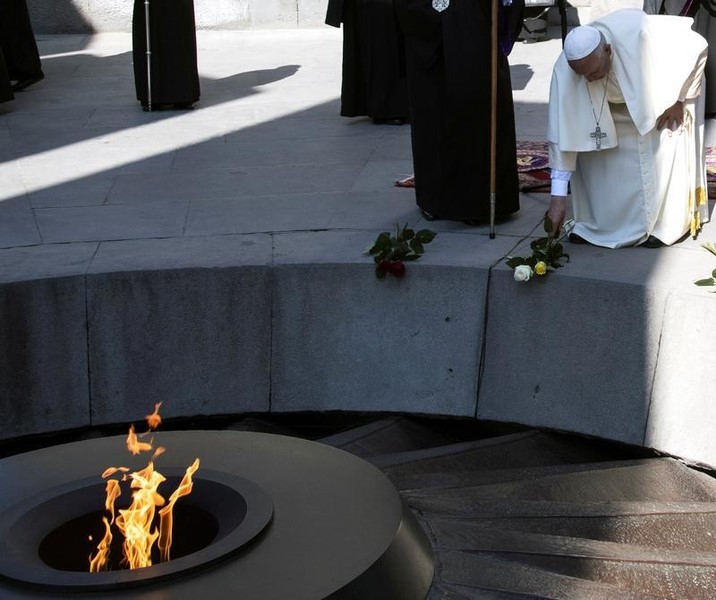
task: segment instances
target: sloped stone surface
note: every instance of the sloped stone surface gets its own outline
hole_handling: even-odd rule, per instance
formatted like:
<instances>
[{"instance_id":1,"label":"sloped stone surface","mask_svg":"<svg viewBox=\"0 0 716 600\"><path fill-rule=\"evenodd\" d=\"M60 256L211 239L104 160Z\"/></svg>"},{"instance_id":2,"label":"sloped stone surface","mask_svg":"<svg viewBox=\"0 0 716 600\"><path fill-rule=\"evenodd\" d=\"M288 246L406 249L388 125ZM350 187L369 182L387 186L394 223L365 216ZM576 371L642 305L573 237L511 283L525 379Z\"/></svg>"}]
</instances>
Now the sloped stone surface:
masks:
<instances>
[{"instance_id":1,"label":"sloped stone surface","mask_svg":"<svg viewBox=\"0 0 716 600\"><path fill-rule=\"evenodd\" d=\"M645 456L643 451L555 434L529 431L430 448L416 447L371 457L394 481L428 533L436 554L436 574L428 600L445 599L511 600L518 598L585 599L710 599L716 586L716 483L710 475L691 469L675 459ZM370 456L372 439L377 443L373 449L386 448L385 434L407 424L390 419L353 432L359 441L355 449ZM409 445L406 437L399 446Z\"/></svg>"}]
</instances>

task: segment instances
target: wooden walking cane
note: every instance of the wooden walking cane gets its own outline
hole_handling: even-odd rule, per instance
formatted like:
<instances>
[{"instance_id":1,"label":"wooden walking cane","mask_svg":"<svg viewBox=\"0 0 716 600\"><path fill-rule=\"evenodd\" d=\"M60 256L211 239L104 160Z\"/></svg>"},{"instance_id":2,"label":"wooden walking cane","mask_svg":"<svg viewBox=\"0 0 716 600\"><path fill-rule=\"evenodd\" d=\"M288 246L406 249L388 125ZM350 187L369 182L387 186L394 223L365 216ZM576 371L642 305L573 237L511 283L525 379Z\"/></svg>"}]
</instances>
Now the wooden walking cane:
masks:
<instances>
[{"instance_id":1,"label":"wooden walking cane","mask_svg":"<svg viewBox=\"0 0 716 600\"><path fill-rule=\"evenodd\" d=\"M152 99L151 76L151 51L150 28L150 21L149 0L144 0L145 16L146 47L146 63L147 79L147 103L148 111L152 112Z\"/></svg>"},{"instance_id":2,"label":"wooden walking cane","mask_svg":"<svg viewBox=\"0 0 716 600\"><path fill-rule=\"evenodd\" d=\"M497 133L497 77L498 55L498 2L501 0L492 0L491 13L491 99L490 104L491 112L490 135L490 228L489 235L490 239L495 239L496 188L496 163Z\"/></svg>"}]
</instances>

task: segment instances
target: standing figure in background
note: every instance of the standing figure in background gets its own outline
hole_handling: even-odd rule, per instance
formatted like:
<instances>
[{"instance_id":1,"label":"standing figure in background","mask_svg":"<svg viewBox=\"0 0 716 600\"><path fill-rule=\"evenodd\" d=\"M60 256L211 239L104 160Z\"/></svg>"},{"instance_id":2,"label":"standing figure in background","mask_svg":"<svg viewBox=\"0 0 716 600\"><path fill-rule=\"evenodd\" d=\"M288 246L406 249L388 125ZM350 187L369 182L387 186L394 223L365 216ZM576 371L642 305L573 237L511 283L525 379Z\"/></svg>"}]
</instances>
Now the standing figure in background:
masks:
<instances>
[{"instance_id":1,"label":"standing figure in background","mask_svg":"<svg viewBox=\"0 0 716 600\"><path fill-rule=\"evenodd\" d=\"M193 0L148 0L149 12L151 83L151 100L152 108L166 108L187 109L200 99L200 87L197 66L197 51ZM134 76L137 97L146 111L149 104L147 78L147 37L145 15L145 0L135 0L132 27Z\"/></svg>"},{"instance_id":2,"label":"standing figure in background","mask_svg":"<svg viewBox=\"0 0 716 600\"><path fill-rule=\"evenodd\" d=\"M705 108L705 114L710 117L716 116L716 17L716 0L644 0L644 10L650 14L660 14L691 17L694 19L693 29L704 37L709 44L708 57L705 69L706 85Z\"/></svg>"},{"instance_id":3,"label":"standing figure in background","mask_svg":"<svg viewBox=\"0 0 716 600\"><path fill-rule=\"evenodd\" d=\"M11 82L4 59L1 49L0 52L0 103L8 101L14 98Z\"/></svg>"},{"instance_id":4,"label":"standing figure in background","mask_svg":"<svg viewBox=\"0 0 716 600\"><path fill-rule=\"evenodd\" d=\"M338 28L343 23L343 61L342 66L341 117L369 116L377 123L402 124L409 119L407 83L404 73L404 50L402 38L397 25L392 0L329 0L326 18L327 24Z\"/></svg>"},{"instance_id":5,"label":"standing figure in background","mask_svg":"<svg viewBox=\"0 0 716 600\"><path fill-rule=\"evenodd\" d=\"M397 17L405 38L406 58L411 114L411 127L416 199L424 217L429 220L440 219L459 220L474 224L488 224L490 211L491 66L491 0L395 0ZM507 59L514 40L522 27L524 0L514 0L510 6L503 5L510 0L498 0L500 9L497 87L496 217L501 218L519 210L519 200L514 113L509 65Z\"/></svg>"},{"instance_id":6,"label":"standing figure in background","mask_svg":"<svg viewBox=\"0 0 716 600\"><path fill-rule=\"evenodd\" d=\"M12 83L12 90L16 92L23 90L44 78L38 49L32 28L29 14L25 0L1 0L0 5L0 50L4 58L4 62L9 78Z\"/></svg>"}]
</instances>

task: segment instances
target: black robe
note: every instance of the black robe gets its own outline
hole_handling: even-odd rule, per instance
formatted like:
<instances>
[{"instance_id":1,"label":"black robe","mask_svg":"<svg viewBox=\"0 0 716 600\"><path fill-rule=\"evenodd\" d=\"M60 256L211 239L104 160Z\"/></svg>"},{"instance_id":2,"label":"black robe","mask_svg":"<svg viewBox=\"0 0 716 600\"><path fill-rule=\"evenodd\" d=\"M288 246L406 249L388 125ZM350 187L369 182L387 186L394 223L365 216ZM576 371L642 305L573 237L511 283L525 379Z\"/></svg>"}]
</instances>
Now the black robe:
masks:
<instances>
[{"instance_id":1,"label":"black robe","mask_svg":"<svg viewBox=\"0 0 716 600\"><path fill-rule=\"evenodd\" d=\"M0 48L10 80L17 81L42 79L43 75L39 53L34 35L26 2L25 0L0 0Z\"/></svg>"},{"instance_id":2,"label":"black robe","mask_svg":"<svg viewBox=\"0 0 716 600\"><path fill-rule=\"evenodd\" d=\"M152 105L173 105L188 106L199 100L200 88L197 66L197 53L194 10L193 0L149 0ZM148 103L147 86L147 68L145 14L145 0L135 0L133 18L133 56L135 83L137 98L145 107Z\"/></svg>"},{"instance_id":3,"label":"black robe","mask_svg":"<svg viewBox=\"0 0 716 600\"><path fill-rule=\"evenodd\" d=\"M11 83L2 51L0 49L0 102L4 102L14 99L13 89L12 91Z\"/></svg>"},{"instance_id":4,"label":"black robe","mask_svg":"<svg viewBox=\"0 0 716 600\"><path fill-rule=\"evenodd\" d=\"M343 52L341 106L341 115L346 117L369 116L376 120L408 119L408 102L407 83L404 73L404 48L395 17L392 0L329 0L326 18L326 24L336 27L343 23Z\"/></svg>"},{"instance_id":5,"label":"black robe","mask_svg":"<svg viewBox=\"0 0 716 600\"><path fill-rule=\"evenodd\" d=\"M491 0L452 0L444 12L434 11L431 0L395 0L396 11L405 39L411 114L411 128L417 204L438 219L489 221L490 199ZM496 216L500 218L519 210L519 201L514 114L509 64L503 52L498 51L498 66ZM524 0L514 0L514 6L507 10L501 9L503 46L509 51L512 41L521 28Z\"/></svg>"}]
</instances>

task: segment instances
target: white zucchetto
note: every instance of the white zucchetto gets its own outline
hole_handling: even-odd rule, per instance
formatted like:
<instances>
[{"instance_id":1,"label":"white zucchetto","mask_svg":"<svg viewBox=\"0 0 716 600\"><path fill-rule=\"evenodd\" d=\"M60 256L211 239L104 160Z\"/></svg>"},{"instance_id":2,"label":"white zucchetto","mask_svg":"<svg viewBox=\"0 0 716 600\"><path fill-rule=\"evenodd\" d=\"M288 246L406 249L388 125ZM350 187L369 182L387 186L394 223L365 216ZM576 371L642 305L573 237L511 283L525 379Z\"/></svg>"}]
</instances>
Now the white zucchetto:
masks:
<instances>
[{"instance_id":1,"label":"white zucchetto","mask_svg":"<svg viewBox=\"0 0 716 600\"><path fill-rule=\"evenodd\" d=\"M593 52L599 46L601 39L600 31L593 26L587 25L577 27L569 32L565 39L563 50L568 61L580 60Z\"/></svg>"}]
</instances>

